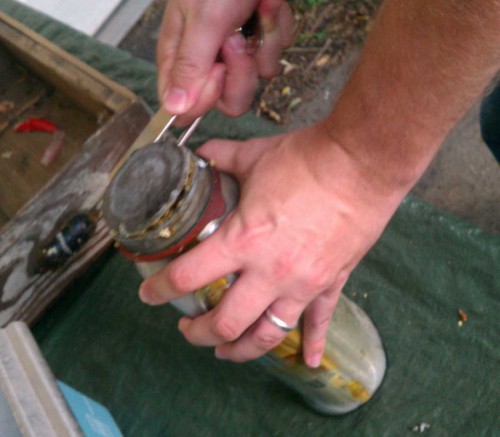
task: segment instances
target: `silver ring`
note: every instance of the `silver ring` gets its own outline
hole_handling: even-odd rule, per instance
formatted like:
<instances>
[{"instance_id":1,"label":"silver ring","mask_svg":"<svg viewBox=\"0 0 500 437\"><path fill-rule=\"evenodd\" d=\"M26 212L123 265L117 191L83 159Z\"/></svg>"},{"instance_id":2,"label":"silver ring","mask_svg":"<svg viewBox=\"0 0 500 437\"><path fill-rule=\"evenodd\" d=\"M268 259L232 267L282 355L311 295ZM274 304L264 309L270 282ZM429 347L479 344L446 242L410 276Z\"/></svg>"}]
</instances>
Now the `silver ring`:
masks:
<instances>
[{"instance_id":1,"label":"silver ring","mask_svg":"<svg viewBox=\"0 0 500 437\"><path fill-rule=\"evenodd\" d=\"M247 53L251 55L255 54L260 48L264 43L264 33L260 18L256 10L249 19L244 23L242 27L235 30L241 33L246 40L247 48Z\"/></svg>"},{"instance_id":2,"label":"silver ring","mask_svg":"<svg viewBox=\"0 0 500 437\"><path fill-rule=\"evenodd\" d=\"M267 320L280 329L285 332L289 332L297 328L297 325L289 325L281 319L272 313L270 309L268 308L265 313Z\"/></svg>"},{"instance_id":3,"label":"silver ring","mask_svg":"<svg viewBox=\"0 0 500 437\"><path fill-rule=\"evenodd\" d=\"M254 37L250 37L246 38L247 46L247 54L252 55L254 54L263 46L264 42L264 38L262 37L252 36Z\"/></svg>"}]
</instances>

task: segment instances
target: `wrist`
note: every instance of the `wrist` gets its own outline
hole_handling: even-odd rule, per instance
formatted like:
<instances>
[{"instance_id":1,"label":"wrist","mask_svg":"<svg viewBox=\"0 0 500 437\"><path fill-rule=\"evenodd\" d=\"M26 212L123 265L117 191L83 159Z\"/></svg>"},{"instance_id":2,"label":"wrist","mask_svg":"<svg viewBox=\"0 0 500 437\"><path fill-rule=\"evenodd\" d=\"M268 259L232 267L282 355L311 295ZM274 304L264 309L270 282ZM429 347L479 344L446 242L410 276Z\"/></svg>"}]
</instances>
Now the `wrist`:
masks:
<instances>
[{"instance_id":1,"label":"wrist","mask_svg":"<svg viewBox=\"0 0 500 437\"><path fill-rule=\"evenodd\" d=\"M401 182L400 177L389 177L388 172L382 170L372 162L358 157L358 151L353 152L350 146L339 142L336 136L329 131L327 124L323 122L301 132L301 138L298 143L302 145L302 160L307 163L309 170L324 191L333 195L339 202L351 205L353 209L358 209L369 213L382 212L388 219L397 208L413 184Z\"/></svg>"},{"instance_id":2,"label":"wrist","mask_svg":"<svg viewBox=\"0 0 500 437\"><path fill-rule=\"evenodd\" d=\"M413 134L409 128L402 127L399 131L396 126L384 128L385 121L365 119L351 122L342 118L333 117L325 121L323 127L331 142L350 158L362 178L369 181L378 188L380 192L388 195L402 193L406 194L415 185L430 163L444 138L440 136L424 135L424 132L417 132Z\"/></svg>"}]
</instances>

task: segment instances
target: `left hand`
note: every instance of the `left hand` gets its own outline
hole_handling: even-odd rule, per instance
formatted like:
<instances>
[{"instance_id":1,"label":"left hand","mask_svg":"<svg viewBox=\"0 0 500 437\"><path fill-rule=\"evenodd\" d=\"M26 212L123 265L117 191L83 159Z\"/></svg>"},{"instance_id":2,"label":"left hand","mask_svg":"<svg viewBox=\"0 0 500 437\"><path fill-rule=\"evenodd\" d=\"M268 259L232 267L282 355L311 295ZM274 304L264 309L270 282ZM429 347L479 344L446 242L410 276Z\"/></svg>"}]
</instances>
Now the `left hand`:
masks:
<instances>
[{"instance_id":1,"label":"left hand","mask_svg":"<svg viewBox=\"0 0 500 437\"><path fill-rule=\"evenodd\" d=\"M199 150L200 154L215 161L218 168L235 176L240 184L241 196L239 205L214 234L170 263L159 273L144 281L140 290L142 300L151 304L167 303L234 271L240 276L213 310L192 320L184 317L178 325L188 341L196 345L216 346L217 357L240 361L257 358L279 344L287 334L264 317L267 308L289 325L295 325L304 312L303 334L304 357L307 364L314 367L319 365L330 320L340 293L352 270L379 236L401 199L402 193L388 195L386 190L378 191L384 182L377 182L376 175L367 175L363 166L331 140L323 126L319 125L293 133L243 142L212 140Z\"/></svg>"}]
</instances>

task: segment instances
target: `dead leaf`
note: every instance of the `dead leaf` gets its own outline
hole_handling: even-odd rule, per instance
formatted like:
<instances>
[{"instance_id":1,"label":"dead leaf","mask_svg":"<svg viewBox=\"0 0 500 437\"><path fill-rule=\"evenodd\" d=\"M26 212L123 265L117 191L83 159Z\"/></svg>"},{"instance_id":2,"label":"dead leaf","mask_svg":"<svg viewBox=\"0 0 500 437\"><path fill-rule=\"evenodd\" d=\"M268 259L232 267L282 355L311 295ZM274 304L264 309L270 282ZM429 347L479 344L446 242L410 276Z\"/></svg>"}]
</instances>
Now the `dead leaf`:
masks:
<instances>
[{"instance_id":1,"label":"dead leaf","mask_svg":"<svg viewBox=\"0 0 500 437\"><path fill-rule=\"evenodd\" d=\"M261 100L259 104L260 107L263 113L264 113L270 118L277 123L281 123L282 122L282 118L279 113L270 108L264 100Z\"/></svg>"},{"instance_id":2,"label":"dead leaf","mask_svg":"<svg viewBox=\"0 0 500 437\"><path fill-rule=\"evenodd\" d=\"M288 74L294 70L298 68L298 66L287 61L288 60L282 59L279 61L282 66L283 66L283 71L281 72L285 75Z\"/></svg>"},{"instance_id":3,"label":"dead leaf","mask_svg":"<svg viewBox=\"0 0 500 437\"><path fill-rule=\"evenodd\" d=\"M331 57L327 54L326 54L322 56L315 62L315 66L318 67L322 67L326 65L329 61Z\"/></svg>"},{"instance_id":4,"label":"dead leaf","mask_svg":"<svg viewBox=\"0 0 500 437\"><path fill-rule=\"evenodd\" d=\"M463 322L467 321L468 317L466 313L461 309L458 309L458 314L461 321Z\"/></svg>"},{"instance_id":5,"label":"dead leaf","mask_svg":"<svg viewBox=\"0 0 500 437\"><path fill-rule=\"evenodd\" d=\"M295 97L290 103L288 107L289 110L291 110L295 108L302 102L302 98L300 97Z\"/></svg>"}]
</instances>

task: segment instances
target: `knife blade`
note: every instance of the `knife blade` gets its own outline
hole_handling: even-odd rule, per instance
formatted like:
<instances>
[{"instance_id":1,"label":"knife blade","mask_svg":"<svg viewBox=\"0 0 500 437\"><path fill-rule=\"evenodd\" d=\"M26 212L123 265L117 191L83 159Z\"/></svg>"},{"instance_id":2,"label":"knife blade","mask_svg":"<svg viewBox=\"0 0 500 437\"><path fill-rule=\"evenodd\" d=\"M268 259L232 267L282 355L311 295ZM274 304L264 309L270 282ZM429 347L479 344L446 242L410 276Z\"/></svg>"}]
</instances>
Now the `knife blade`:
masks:
<instances>
[{"instance_id":1,"label":"knife blade","mask_svg":"<svg viewBox=\"0 0 500 437\"><path fill-rule=\"evenodd\" d=\"M113 178L118 171L129 157L137 150L143 147L159 140L170 127L175 119L175 117L165 111L162 107L151 119L143 130L132 144L126 153L122 157L110 173L110 179Z\"/></svg>"}]
</instances>

